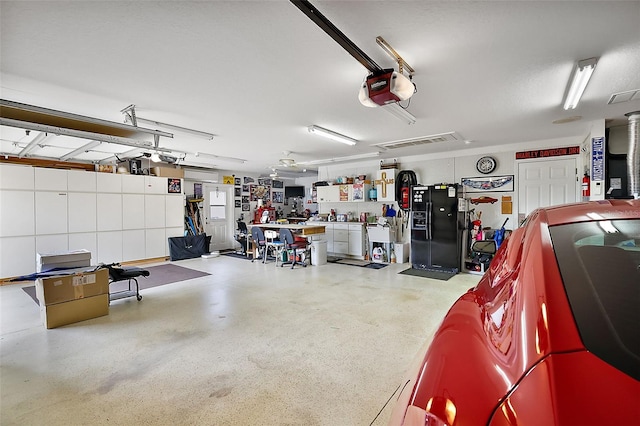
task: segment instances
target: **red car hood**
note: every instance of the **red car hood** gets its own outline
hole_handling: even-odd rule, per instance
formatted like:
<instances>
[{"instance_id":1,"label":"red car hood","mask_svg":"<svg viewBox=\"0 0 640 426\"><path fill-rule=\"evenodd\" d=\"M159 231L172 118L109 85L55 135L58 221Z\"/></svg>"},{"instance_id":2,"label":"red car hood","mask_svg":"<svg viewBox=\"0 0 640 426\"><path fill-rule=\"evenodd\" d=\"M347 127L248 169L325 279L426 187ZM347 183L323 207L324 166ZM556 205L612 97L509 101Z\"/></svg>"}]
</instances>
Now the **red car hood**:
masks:
<instances>
[{"instance_id":1,"label":"red car hood","mask_svg":"<svg viewBox=\"0 0 640 426\"><path fill-rule=\"evenodd\" d=\"M640 382L623 373L586 351L569 353L555 354L546 357L531 370L527 374L495 411L489 426L525 424L588 425L621 425L640 424Z\"/></svg>"}]
</instances>

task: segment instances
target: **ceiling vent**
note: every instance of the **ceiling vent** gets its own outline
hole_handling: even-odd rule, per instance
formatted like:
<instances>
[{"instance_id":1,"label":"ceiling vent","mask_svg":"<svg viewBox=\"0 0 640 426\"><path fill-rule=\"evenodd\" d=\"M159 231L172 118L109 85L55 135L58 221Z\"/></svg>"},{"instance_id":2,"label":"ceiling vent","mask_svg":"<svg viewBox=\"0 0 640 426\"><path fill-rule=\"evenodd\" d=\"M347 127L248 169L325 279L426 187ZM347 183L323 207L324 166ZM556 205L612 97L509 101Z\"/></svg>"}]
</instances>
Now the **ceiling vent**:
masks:
<instances>
[{"instance_id":1,"label":"ceiling vent","mask_svg":"<svg viewBox=\"0 0 640 426\"><path fill-rule=\"evenodd\" d=\"M640 100L640 89L635 89L629 91L621 92L612 94L607 104L614 104L626 102L633 100Z\"/></svg>"},{"instance_id":2,"label":"ceiling vent","mask_svg":"<svg viewBox=\"0 0 640 426\"><path fill-rule=\"evenodd\" d=\"M428 144L444 142L452 142L463 141L463 138L456 132L445 133L432 135L417 138L386 142L373 145L389 150L396 149L409 148Z\"/></svg>"}]
</instances>

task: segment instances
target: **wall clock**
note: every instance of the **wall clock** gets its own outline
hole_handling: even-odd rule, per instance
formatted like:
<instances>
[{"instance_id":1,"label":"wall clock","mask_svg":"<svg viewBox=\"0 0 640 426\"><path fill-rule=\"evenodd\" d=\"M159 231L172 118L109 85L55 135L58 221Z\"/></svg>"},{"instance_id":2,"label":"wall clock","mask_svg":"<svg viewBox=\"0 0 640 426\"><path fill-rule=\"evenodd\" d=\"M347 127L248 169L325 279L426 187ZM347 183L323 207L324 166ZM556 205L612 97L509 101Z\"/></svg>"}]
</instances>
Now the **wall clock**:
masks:
<instances>
[{"instance_id":1,"label":"wall clock","mask_svg":"<svg viewBox=\"0 0 640 426\"><path fill-rule=\"evenodd\" d=\"M484 156L479 159L476 164L477 171L483 174L488 174L494 171L497 165L496 159L490 156Z\"/></svg>"}]
</instances>

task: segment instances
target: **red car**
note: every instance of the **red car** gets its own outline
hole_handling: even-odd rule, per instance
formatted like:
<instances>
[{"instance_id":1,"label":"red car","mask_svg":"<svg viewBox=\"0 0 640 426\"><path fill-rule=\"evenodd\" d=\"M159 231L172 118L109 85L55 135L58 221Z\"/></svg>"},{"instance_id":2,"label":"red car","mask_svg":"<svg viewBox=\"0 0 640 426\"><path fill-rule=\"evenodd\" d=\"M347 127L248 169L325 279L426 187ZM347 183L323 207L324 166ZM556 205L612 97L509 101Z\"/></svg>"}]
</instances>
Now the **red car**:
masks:
<instances>
[{"instance_id":1,"label":"red car","mask_svg":"<svg viewBox=\"0 0 640 426\"><path fill-rule=\"evenodd\" d=\"M422 352L401 387L389 425L640 425L640 200L607 200L538 209L530 214L523 225L512 233L503 243L479 283L456 301L443 320L427 350Z\"/></svg>"}]
</instances>

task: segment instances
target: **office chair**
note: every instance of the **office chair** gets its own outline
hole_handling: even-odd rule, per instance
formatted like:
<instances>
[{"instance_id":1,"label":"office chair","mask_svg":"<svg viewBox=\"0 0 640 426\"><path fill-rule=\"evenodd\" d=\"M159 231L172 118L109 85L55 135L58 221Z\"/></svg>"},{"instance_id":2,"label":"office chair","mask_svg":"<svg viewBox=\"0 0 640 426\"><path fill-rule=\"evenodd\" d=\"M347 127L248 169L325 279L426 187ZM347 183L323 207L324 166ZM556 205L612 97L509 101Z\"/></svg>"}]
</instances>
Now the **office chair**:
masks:
<instances>
[{"instance_id":1,"label":"office chair","mask_svg":"<svg viewBox=\"0 0 640 426\"><path fill-rule=\"evenodd\" d=\"M301 266L306 267L306 254L308 243L306 240L295 240L294 236L290 229L284 228L280 230L280 236L283 241L285 246L285 250L293 252L290 257L291 265L292 270L296 264L303 265ZM300 261L298 261L298 256L300 256ZM284 262L280 265L283 266Z\"/></svg>"},{"instance_id":2,"label":"office chair","mask_svg":"<svg viewBox=\"0 0 640 426\"><path fill-rule=\"evenodd\" d=\"M263 230L260 227L254 226L251 229L251 234L254 247L258 249L259 259L261 256L264 260L264 256L266 256L266 252L265 248L266 246L266 242ZM252 258L252 263L255 259L255 254Z\"/></svg>"}]
</instances>

